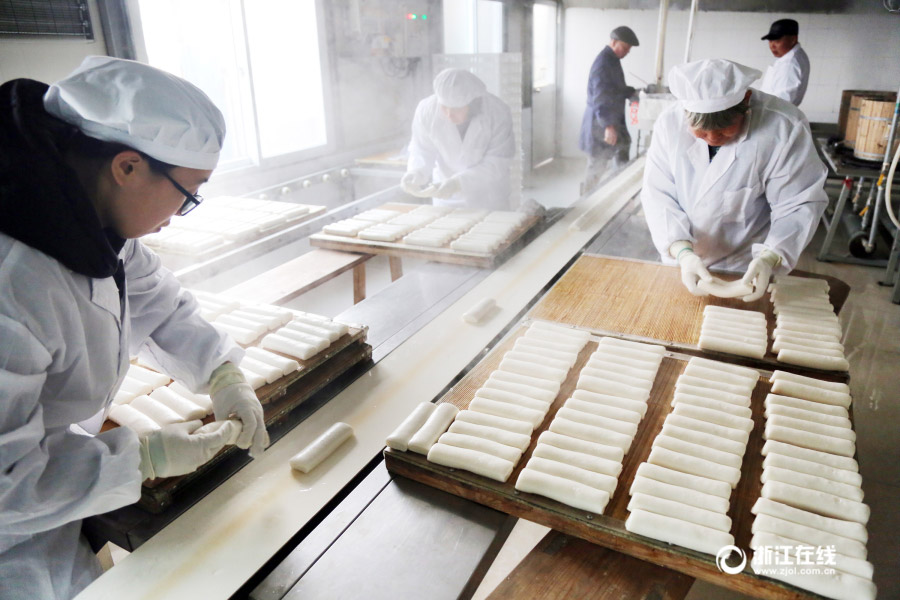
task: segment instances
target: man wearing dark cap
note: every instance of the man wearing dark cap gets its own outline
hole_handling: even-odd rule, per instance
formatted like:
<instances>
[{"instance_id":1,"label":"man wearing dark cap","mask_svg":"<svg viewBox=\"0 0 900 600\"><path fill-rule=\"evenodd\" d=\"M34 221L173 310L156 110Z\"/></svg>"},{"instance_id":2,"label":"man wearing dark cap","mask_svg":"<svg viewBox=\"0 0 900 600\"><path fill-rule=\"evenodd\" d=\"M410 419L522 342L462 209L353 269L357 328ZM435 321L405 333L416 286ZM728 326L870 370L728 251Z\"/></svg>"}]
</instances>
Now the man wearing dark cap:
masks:
<instances>
[{"instance_id":1,"label":"man wearing dark cap","mask_svg":"<svg viewBox=\"0 0 900 600\"><path fill-rule=\"evenodd\" d=\"M638 38L629 27L622 26L612 29L610 42L597 56L590 70L587 94L587 104L582 123L579 142L580 149L589 155L582 193L586 194L593 190L612 158L617 168L628 161L631 139L626 129L625 112L625 101L635 93L635 88L626 85L621 62L633 46L639 46Z\"/></svg>"},{"instance_id":2,"label":"man wearing dark cap","mask_svg":"<svg viewBox=\"0 0 900 600\"><path fill-rule=\"evenodd\" d=\"M760 39L768 41L770 50L777 60L766 70L761 87L761 91L774 95L799 106L806 92L810 69L810 63L807 55L798 42L799 27L798 22L792 19L782 19L772 23L769 33Z\"/></svg>"}]
</instances>

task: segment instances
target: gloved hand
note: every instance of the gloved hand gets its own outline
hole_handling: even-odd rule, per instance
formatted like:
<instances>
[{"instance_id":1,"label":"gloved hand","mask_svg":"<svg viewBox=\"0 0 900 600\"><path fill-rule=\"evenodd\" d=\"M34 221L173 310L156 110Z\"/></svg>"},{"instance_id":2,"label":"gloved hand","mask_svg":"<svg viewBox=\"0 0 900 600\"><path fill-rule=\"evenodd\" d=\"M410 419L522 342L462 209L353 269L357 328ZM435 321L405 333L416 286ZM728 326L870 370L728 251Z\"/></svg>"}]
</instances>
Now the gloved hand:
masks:
<instances>
[{"instance_id":1,"label":"gloved hand","mask_svg":"<svg viewBox=\"0 0 900 600\"><path fill-rule=\"evenodd\" d=\"M415 172L407 172L402 178L400 184L404 192L416 197L432 197L429 195L422 195L422 186L426 183L421 176L421 175Z\"/></svg>"},{"instance_id":2,"label":"gloved hand","mask_svg":"<svg viewBox=\"0 0 900 600\"><path fill-rule=\"evenodd\" d=\"M782 257L769 249L765 249L759 256L751 261L745 274L742 279L743 284L754 286L754 292L744 297L742 301L751 302L760 299L764 294L767 288L774 268L778 266L782 261Z\"/></svg>"},{"instance_id":3,"label":"gloved hand","mask_svg":"<svg viewBox=\"0 0 900 600\"><path fill-rule=\"evenodd\" d=\"M250 456L255 458L260 456L269 443L269 438L265 427L263 409L253 390L238 367L232 363L227 362L213 371L210 381L210 395L216 420L224 420L233 415L242 423L242 431L236 442L237 447L250 449Z\"/></svg>"},{"instance_id":4,"label":"gloved hand","mask_svg":"<svg viewBox=\"0 0 900 600\"><path fill-rule=\"evenodd\" d=\"M693 246L691 242L682 240L675 242L670 246L669 253L678 261L681 268L681 276L682 282L691 294L698 296L705 295L697 287L698 281L701 279L708 282L712 281L713 277L704 266L701 259L693 251Z\"/></svg>"},{"instance_id":5,"label":"gloved hand","mask_svg":"<svg viewBox=\"0 0 900 600\"><path fill-rule=\"evenodd\" d=\"M207 462L232 441L241 425L233 421L225 421L218 427L205 426L201 428L202 422L197 420L169 425L139 438L141 459L140 468L143 480L188 474Z\"/></svg>"},{"instance_id":6,"label":"gloved hand","mask_svg":"<svg viewBox=\"0 0 900 600\"><path fill-rule=\"evenodd\" d=\"M461 190L461 185L458 179L454 177L452 177L439 184L433 193L433 198L444 199L449 198Z\"/></svg>"}]
</instances>

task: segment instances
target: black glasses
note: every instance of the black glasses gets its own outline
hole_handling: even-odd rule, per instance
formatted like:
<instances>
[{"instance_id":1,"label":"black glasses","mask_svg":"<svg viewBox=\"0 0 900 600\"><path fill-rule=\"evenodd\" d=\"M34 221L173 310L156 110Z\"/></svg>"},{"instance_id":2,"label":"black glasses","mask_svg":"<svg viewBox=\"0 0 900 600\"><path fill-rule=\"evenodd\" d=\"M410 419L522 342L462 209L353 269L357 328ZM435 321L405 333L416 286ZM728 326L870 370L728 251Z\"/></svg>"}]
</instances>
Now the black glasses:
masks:
<instances>
[{"instance_id":1,"label":"black glasses","mask_svg":"<svg viewBox=\"0 0 900 600\"><path fill-rule=\"evenodd\" d=\"M175 188L185 196L185 199L177 214L183 216L189 213L203 202L203 197L198 194L193 194L189 192L176 181L166 172L161 173L172 183Z\"/></svg>"}]
</instances>

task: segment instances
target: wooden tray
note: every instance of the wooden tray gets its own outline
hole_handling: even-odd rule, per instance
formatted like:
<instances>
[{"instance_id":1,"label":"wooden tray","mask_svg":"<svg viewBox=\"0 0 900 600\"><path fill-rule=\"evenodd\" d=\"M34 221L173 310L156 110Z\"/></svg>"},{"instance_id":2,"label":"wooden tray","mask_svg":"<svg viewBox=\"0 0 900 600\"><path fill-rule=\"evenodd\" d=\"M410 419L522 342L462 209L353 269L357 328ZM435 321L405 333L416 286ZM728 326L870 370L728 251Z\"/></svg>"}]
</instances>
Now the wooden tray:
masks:
<instances>
[{"instance_id":1,"label":"wooden tray","mask_svg":"<svg viewBox=\"0 0 900 600\"><path fill-rule=\"evenodd\" d=\"M763 360L700 349L698 343L705 305L712 305L763 312L767 318L769 335L775 327L775 314L767 292L760 300L746 303L739 299L726 299L710 296L695 296L689 293L681 282L679 267L644 261L583 254L527 315L531 318L565 323L603 335L615 335L626 339L656 343L688 353L748 366L791 371L844 382L849 376L846 372L825 371L779 362L770 348ZM828 280L830 301L838 314L849 292L847 284L833 277L795 271L794 275L815 277ZM720 274L725 279L738 279L737 273Z\"/></svg>"},{"instance_id":2,"label":"wooden tray","mask_svg":"<svg viewBox=\"0 0 900 600\"><path fill-rule=\"evenodd\" d=\"M256 394L263 406L266 425L270 426L282 420L287 414L329 383L356 364L371 358L372 348L365 342L368 328L351 326L349 332L330 345L327 349L306 361L298 360L301 366L299 370L257 389ZM141 498L137 504L152 513L160 513L173 502L174 496L230 454L239 450L236 446L227 446L223 451L192 473L182 476L159 478L143 482ZM119 426L108 419L101 429L102 432ZM215 420L212 414L202 420L206 424Z\"/></svg>"},{"instance_id":3,"label":"wooden tray","mask_svg":"<svg viewBox=\"0 0 900 600\"><path fill-rule=\"evenodd\" d=\"M446 247L435 248L411 245L401 242L381 242L327 234L320 232L309 237L310 244L317 247L335 250L366 254L382 254L400 258L411 258L485 268L490 268L515 251L517 242L542 219L538 216L532 214L522 227L516 230L507 241L492 253L483 253L459 251ZM389 203L376 208L408 212L421 205L400 203Z\"/></svg>"},{"instance_id":4,"label":"wooden tray","mask_svg":"<svg viewBox=\"0 0 900 600\"><path fill-rule=\"evenodd\" d=\"M296 226L320 216L326 211L326 207L317 205L305 205L310 208L309 212L289 221L285 221L277 226L272 227L253 236L249 236L238 240L225 240L222 244L199 253L189 253L175 252L155 247L150 248L159 255L165 265L171 270L176 271L200 263L281 232L288 228Z\"/></svg>"},{"instance_id":5,"label":"wooden tray","mask_svg":"<svg viewBox=\"0 0 900 600\"><path fill-rule=\"evenodd\" d=\"M547 429L557 411L574 390L578 374L598 344L592 340L581 353L541 426L533 432L532 441L507 482L502 483L461 470L448 468L428 462L423 455L386 449L384 453L387 468L392 472L491 507L511 515L529 520L582 539L749 595L778 600L820 598L803 590L754 575L748 566L742 573L731 575L719 571L712 556L630 533L624 528L630 489L637 466L648 458L651 444L661 429L666 416L670 411L675 382L691 356L668 352L662 361L648 403L648 411L639 426L631 447L624 460L617 487L603 515L595 515L540 496L515 491L514 485L519 473L531 456L540 433ZM741 478L731 497L729 514L736 545L746 550L752 537L750 529L754 518L751 509L761 492L764 399L771 389L768 371L761 371L762 376L753 393L751 403L754 426L748 442L741 469ZM465 409L475 392L497 367L503 355L524 332L523 327L489 354L440 400Z\"/></svg>"}]
</instances>

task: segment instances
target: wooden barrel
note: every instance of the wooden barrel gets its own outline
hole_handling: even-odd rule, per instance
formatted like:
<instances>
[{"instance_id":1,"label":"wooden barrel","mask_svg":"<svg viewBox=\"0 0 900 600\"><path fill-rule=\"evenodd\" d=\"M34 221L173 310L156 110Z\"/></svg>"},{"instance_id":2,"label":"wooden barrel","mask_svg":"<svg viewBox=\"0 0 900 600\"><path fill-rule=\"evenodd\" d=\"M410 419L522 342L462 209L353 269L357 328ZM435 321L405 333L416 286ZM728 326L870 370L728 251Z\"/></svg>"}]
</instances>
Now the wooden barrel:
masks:
<instances>
[{"instance_id":1,"label":"wooden barrel","mask_svg":"<svg viewBox=\"0 0 900 600\"><path fill-rule=\"evenodd\" d=\"M896 99L874 98L862 98L860 105L854 150L854 157L866 160L882 161L887 147L887 142ZM896 149L899 140L895 139L892 152Z\"/></svg>"},{"instance_id":2,"label":"wooden barrel","mask_svg":"<svg viewBox=\"0 0 900 600\"><path fill-rule=\"evenodd\" d=\"M847 125L851 100L854 95L870 92L869 90L842 90L841 102L839 112L838 127L841 138L845 138L847 130Z\"/></svg>"},{"instance_id":3,"label":"wooden barrel","mask_svg":"<svg viewBox=\"0 0 900 600\"><path fill-rule=\"evenodd\" d=\"M858 123L862 102L866 99L889 100L893 102L897 94L884 91L857 91L851 95L846 120L846 128L844 132L844 146L851 148L855 148L856 142L858 135Z\"/></svg>"}]
</instances>

